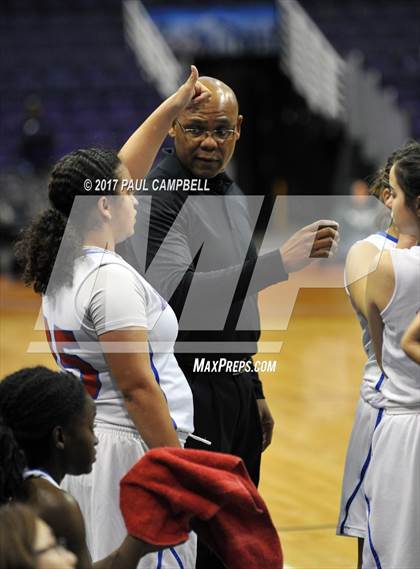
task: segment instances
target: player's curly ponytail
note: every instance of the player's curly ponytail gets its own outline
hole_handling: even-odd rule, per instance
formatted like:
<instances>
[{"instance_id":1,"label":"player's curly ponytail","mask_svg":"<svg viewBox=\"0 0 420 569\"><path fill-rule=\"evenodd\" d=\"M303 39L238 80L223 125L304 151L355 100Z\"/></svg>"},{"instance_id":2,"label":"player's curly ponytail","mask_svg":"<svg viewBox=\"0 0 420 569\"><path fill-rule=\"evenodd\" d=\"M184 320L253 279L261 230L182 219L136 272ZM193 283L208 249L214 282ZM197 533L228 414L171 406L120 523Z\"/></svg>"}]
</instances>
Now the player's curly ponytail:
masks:
<instances>
[{"instance_id":1,"label":"player's curly ponytail","mask_svg":"<svg viewBox=\"0 0 420 569\"><path fill-rule=\"evenodd\" d=\"M25 283L32 286L36 292L45 294L61 244L60 258L61 262L54 275L54 282L49 291L63 285L72 285L74 260L79 255L87 217L86 202L83 203L84 208L79 208L76 216L72 215L70 224L68 223L75 197L92 195L92 208L96 204L95 195L86 190L86 180L89 180L90 188L94 187L95 180L111 180L118 177L117 170L121 163L116 153L109 150L92 148L84 150L77 150L63 157L53 168L49 184L49 199L52 207L41 213L22 233L15 247L16 257L23 270L23 278ZM105 184L105 190L101 191L101 195L111 194L114 186ZM66 238L63 242L63 235L66 230Z\"/></svg>"},{"instance_id":2,"label":"player's curly ponytail","mask_svg":"<svg viewBox=\"0 0 420 569\"><path fill-rule=\"evenodd\" d=\"M67 218L57 210L50 208L39 214L27 228L22 231L20 238L15 247L16 258L23 267L22 277L25 284L32 285L35 292L40 293L45 293L67 224ZM72 283L73 264L80 245L80 240L74 231L71 242L68 238L63 244L67 250L67 263L60 268L60 278L61 284Z\"/></svg>"}]
</instances>

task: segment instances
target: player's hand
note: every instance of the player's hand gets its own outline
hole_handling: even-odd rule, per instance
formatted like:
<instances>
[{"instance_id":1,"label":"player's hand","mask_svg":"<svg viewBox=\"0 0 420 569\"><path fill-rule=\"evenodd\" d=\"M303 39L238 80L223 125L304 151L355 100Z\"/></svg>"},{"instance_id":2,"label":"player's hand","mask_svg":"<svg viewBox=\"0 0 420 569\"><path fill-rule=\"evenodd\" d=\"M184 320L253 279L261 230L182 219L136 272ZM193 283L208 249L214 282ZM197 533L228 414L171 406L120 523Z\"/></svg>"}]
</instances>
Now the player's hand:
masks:
<instances>
[{"instance_id":1,"label":"player's hand","mask_svg":"<svg viewBox=\"0 0 420 569\"><path fill-rule=\"evenodd\" d=\"M198 81L198 69L192 64L190 75L186 81L178 90L174 95L175 102L178 107L180 112L186 108L193 107L206 102L211 98L211 94L208 88Z\"/></svg>"},{"instance_id":2,"label":"player's hand","mask_svg":"<svg viewBox=\"0 0 420 569\"><path fill-rule=\"evenodd\" d=\"M271 444L274 426L274 420L272 416L267 403L265 399L257 399L257 403L261 422L262 430L262 452Z\"/></svg>"},{"instance_id":3,"label":"player's hand","mask_svg":"<svg viewBox=\"0 0 420 569\"><path fill-rule=\"evenodd\" d=\"M309 225L304 227L291 236L280 248L280 251L285 269L289 273L297 271L308 265L313 259L330 257L334 255L337 249L339 240L338 223L332 220L319 220Z\"/></svg>"}]
</instances>

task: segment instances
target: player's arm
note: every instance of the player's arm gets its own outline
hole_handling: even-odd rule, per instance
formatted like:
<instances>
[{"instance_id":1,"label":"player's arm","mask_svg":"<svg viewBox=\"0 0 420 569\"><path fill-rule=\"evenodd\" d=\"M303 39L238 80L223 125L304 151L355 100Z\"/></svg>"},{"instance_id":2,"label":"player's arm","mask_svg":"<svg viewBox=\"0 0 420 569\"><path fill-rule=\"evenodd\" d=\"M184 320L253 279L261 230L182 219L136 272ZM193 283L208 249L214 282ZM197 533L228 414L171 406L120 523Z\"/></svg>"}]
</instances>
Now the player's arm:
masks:
<instances>
[{"instance_id":1,"label":"player's arm","mask_svg":"<svg viewBox=\"0 0 420 569\"><path fill-rule=\"evenodd\" d=\"M160 196L153 196L151 202L139 210L136 233L130 240L130 245L134 251L139 251L147 245L146 257L147 279L171 305L179 320L180 319L187 296L191 306L202 306L202 301L205 297L208 309L221 307L220 290L231 290L236 300L241 300L275 283L286 280L288 276L284 270L279 252L273 251L258 258L259 265L258 278L252 280L251 287L242 283L249 283L254 273L257 256L242 259L238 258L238 264L215 270L197 270L198 256L193 248L195 243L190 234L189 225L194 217L190 212L191 203L189 199L185 202L172 192L162 192ZM198 249L199 255L205 255L205 251ZM152 179L148 178L151 188ZM190 290L193 279L195 284Z\"/></svg>"},{"instance_id":2,"label":"player's arm","mask_svg":"<svg viewBox=\"0 0 420 569\"><path fill-rule=\"evenodd\" d=\"M383 323L381 314L391 299L395 285L395 280L390 253L387 251L375 257L372 264L373 270L368 274L366 289L366 314L368 322L369 332L373 342L376 360L382 370L382 345Z\"/></svg>"},{"instance_id":3,"label":"player's arm","mask_svg":"<svg viewBox=\"0 0 420 569\"><path fill-rule=\"evenodd\" d=\"M137 539L128 534L120 546L105 558L93 563L86 543L86 535L84 519L77 501L69 493L53 488L42 492L42 506L36 508L38 514L52 529L56 537L64 540L67 548L74 553L77 558L77 569L136 569L140 559L145 555L160 548Z\"/></svg>"},{"instance_id":4,"label":"player's arm","mask_svg":"<svg viewBox=\"0 0 420 569\"><path fill-rule=\"evenodd\" d=\"M220 290L232 290L233 301L241 301L273 284L287 280L289 271L295 271L301 269L311 261L311 250L314 257L321 258L336 250L337 230L327 225L336 223L330 220L320 220L296 232L281 248L259 256L255 252L238 259L239 264L217 270L197 271L194 254L191 250L192 240L188 232L188 201L181 207L173 202L177 199L172 196L165 197L152 200L149 224L141 212L138 225L142 234L135 237L147 244L147 253L148 279L161 293L167 299L171 299L171 304L179 319L187 294L191 306L199 306L204 296L208 306L220 307ZM193 277L195 286L190 290Z\"/></svg>"},{"instance_id":5,"label":"player's arm","mask_svg":"<svg viewBox=\"0 0 420 569\"><path fill-rule=\"evenodd\" d=\"M379 262L378 250L373 244L365 242L360 242L352 246L346 258L345 273L347 287L353 304L365 317L367 316L366 303L366 291L368 274L375 269L373 262L376 257Z\"/></svg>"},{"instance_id":6,"label":"player's arm","mask_svg":"<svg viewBox=\"0 0 420 569\"><path fill-rule=\"evenodd\" d=\"M409 358L410 357L416 363L420 364L420 311L415 317L407 329L402 338L401 345L402 348Z\"/></svg>"},{"instance_id":7,"label":"player's arm","mask_svg":"<svg viewBox=\"0 0 420 569\"><path fill-rule=\"evenodd\" d=\"M136 569L141 558L147 554L162 549L161 547L157 547L137 539L129 535L128 534L121 545L107 557L94 563L92 566L93 569Z\"/></svg>"},{"instance_id":8,"label":"player's arm","mask_svg":"<svg viewBox=\"0 0 420 569\"><path fill-rule=\"evenodd\" d=\"M52 529L57 539L63 539L67 548L74 553L78 560L77 569L92 569L92 561L86 543L86 534L84 520L79 506L76 500L69 494L61 490L54 488L49 488L38 493L37 503L32 505L35 507L38 514Z\"/></svg>"},{"instance_id":9,"label":"player's arm","mask_svg":"<svg viewBox=\"0 0 420 569\"><path fill-rule=\"evenodd\" d=\"M146 288L140 277L129 267L117 264L109 264L101 267L86 281L81 300L85 295L89 295L89 314L114 380L123 397L126 408L136 427L147 445L151 448L159 446L179 446L179 444L164 395L151 368L148 346L147 325L148 327L147 308L149 302Z\"/></svg>"},{"instance_id":10,"label":"player's arm","mask_svg":"<svg viewBox=\"0 0 420 569\"><path fill-rule=\"evenodd\" d=\"M120 150L119 155L120 160L128 169L134 179L144 178L150 170L157 153L167 134L172 123L184 108L191 104L196 105L208 100L210 96L210 91L198 81L198 72L195 66L191 66L191 74L185 83L172 95L161 104L130 137Z\"/></svg>"},{"instance_id":11,"label":"player's arm","mask_svg":"<svg viewBox=\"0 0 420 569\"><path fill-rule=\"evenodd\" d=\"M126 408L138 431L149 448L164 446L180 447L180 446L163 392L159 386L150 365L147 330L142 329L123 329L104 333L99 336L100 341L112 374L123 397ZM126 346L136 346L135 351L118 351ZM111 343L116 351L108 351Z\"/></svg>"}]
</instances>

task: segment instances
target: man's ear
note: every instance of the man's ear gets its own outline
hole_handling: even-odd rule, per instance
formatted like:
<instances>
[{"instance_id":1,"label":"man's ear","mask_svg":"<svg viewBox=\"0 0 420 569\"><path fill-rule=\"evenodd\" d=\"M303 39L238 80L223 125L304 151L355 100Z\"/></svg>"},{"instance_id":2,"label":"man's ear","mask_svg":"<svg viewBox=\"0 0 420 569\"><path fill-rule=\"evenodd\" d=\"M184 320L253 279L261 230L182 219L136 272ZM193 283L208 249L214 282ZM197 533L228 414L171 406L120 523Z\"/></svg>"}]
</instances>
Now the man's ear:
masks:
<instances>
[{"instance_id":1,"label":"man's ear","mask_svg":"<svg viewBox=\"0 0 420 569\"><path fill-rule=\"evenodd\" d=\"M64 450L64 435L63 428L60 426L55 426L52 432L52 438L55 449L56 448L60 450Z\"/></svg>"},{"instance_id":2,"label":"man's ear","mask_svg":"<svg viewBox=\"0 0 420 569\"><path fill-rule=\"evenodd\" d=\"M175 138L175 125L176 121L173 121L173 122L168 132L168 133L171 138Z\"/></svg>"},{"instance_id":3,"label":"man's ear","mask_svg":"<svg viewBox=\"0 0 420 569\"><path fill-rule=\"evenodd\" d=\"M420 219L420 196L417 196L415 200L415 210L418 218L419 217Z\"/></svg>"},{"instance_id":4,"label":"man's ear","mask_svg":"<svg viewBox=\"0 0 420 569\"><path fill-rule=\"evenodd\" d=\"M243 117L242 115L238 115L236 126L236 132L237 130L236 139L237 141L240 137L241 131L241 126L243 121Z\"/></svg>"},{"instance_id":5,"label":"man's ear","mask_svg":"<svg viewBox=\"0 0 420 569\"><path fill-rule=\"evenodd\" d=\"M387 208L391 209L392 205L392 194L389 188L385 188L382 193L382 200L384 204Z\"/></svg>"}]
</instances>

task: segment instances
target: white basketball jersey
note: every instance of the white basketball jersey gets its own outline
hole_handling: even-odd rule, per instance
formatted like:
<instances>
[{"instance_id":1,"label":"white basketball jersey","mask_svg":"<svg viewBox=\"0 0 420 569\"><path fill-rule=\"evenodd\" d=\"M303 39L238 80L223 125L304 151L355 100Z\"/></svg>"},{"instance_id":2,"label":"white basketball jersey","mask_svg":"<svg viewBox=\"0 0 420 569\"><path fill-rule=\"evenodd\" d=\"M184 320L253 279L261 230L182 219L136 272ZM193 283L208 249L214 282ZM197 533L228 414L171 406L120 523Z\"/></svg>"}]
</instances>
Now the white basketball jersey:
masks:
<instances>
[{"instance_id":1,"label":"white basketball jersey","mask_svg":"<svg viewBox=\"0 0 420 569\"><path fill-rule=\"evenodd\" d=\"M382 392L386 399L385 407L411 407L420 406L420 366L413 361L405 354L400 345L402 336L416 314L420 309L420 246L416 246L409 249L396 249L390 252L395 276L395 288L390 301L381 314L384 325L382 355L382 363L387 380L383 387Z\"/></svg>"},{"instance_id":2,"label":"white basketball jersey","mask_svg":"<svg viewBox=\"0 0 420 569\"><path fill-rule=\"evenodd\" d=\"M369 333L367 320L361 312L353 305L362 330L362 344L367 356L367 360L364 366L363 375L363 379L360 392L363 399L372 405L378 407L382 406L383 398L381 391L384 380L384 375L378 365L376 359L373 343ZM362 240L358 241L357 243L367 242L375 246L380 251L396 248L397 238L382 231L371 235ZM345 291L348 293L347 286Z\"/></svg>"},{"instance_id":3,"label":"white basketball jersey","mask_svg":"<svg viewBox=\"0 0 420 569\"><path fill-rule=\"evenodd\" d=\"M90 395L95 399L97 411L96 421L135 428L125 408L121 394L111 373L97 337L107 332L132 327L146 328L148 332L148 346L127 346L127 350L148 349L151 368L166 398L171 417L177 430L189 433L193 433L193 403L191 389L175 358L173 350L178 331L178 325L175 313L146 280L116 253L95 247L85 247L83 255L75 261L72 286L61 286L56 293L44 295L42 303L47 335L53 355L61 368L77 375L83 382Z\"/></svg>"}]
</instances>

